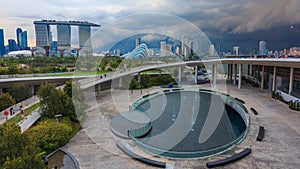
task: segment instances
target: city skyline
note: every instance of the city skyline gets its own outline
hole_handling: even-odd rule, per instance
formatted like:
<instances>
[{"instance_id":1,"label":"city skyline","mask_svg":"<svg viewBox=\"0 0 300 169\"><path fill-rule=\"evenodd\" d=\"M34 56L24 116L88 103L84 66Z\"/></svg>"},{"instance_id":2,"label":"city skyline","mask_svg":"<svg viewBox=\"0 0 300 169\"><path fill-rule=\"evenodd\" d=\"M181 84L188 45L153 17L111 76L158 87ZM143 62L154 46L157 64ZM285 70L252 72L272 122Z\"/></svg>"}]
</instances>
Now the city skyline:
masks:
<instances>
[{"instance_id":1,"label":"city skyline","mask_svg":"<svg viewBox=\"0 0 300 169\"><path fill-rule=\"evenodd\" d=\"M75 1L55 1L45 0L37 2L30 0L24 4L17 3L15 0L2 2L0 9L0 18L2 21L0 28L4 29L5 43L7 45L9 39L15 39L15 32L16 28L20 27L28 32L28 46L35 46L34 28L33 21L43 19L70 20L88 20L103 25L117 20L122 17L142 12L160 12L167 13L181 17L192 23L205 33L215 46L220 45L223 51L231 51L233 46L240 46L241 50L255 46L261 40L268 42L268 48L271 50L288 48L296 46L300 46L300 39L296 37L300 32L300 12L298 8L300 6L300 2L296 0L267 0L263 2L257 0L240 2L236 0L225 1L217 0L212 2L207 0L199 1L169 1L171 0L142 2L130 1L103 1L99 2L90 0L85 2ZM28 9L24 12L23 8Z\"/></svg>"}]
</instances>

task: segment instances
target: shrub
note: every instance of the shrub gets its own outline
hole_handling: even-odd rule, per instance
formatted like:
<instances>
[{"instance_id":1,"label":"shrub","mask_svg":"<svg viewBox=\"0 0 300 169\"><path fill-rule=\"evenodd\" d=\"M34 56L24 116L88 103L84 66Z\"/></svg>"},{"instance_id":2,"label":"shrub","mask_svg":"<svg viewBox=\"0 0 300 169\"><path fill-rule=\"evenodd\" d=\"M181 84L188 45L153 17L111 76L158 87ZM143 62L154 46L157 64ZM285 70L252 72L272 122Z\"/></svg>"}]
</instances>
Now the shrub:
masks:
<instances>
[{"instance_id":1,"label":"shrub","mask_svg":"<svg viewBox=\"0 0 300 169\"><path fill-rule=\"evenodd\" d=\"M8 93L3 93L0 97L0 111L4 110L4 109L8 108L16 103L12 96Z\"/></svg>"},{"instance_id":2,"label":"shrub","mask_svg":"<svg viewBox=\"0 0 300 169\"><path fill-rule=\"evenodd\" d=\"M62 118L58 124L55 119L48 119L41 122L36 126L26 131L29 134L33 137L34 137L37 142L37 143L42 150L47 152L48 153L49 153L62 146L66 144L70 135L72 131L71 122L68 118Z\"/></svg>"},{"instance_id":3,"label":"shrub","mask_svg":"<svg viewBox=\"0 0 300 169\"><path fill-rule=\"evenodd\" d=\"M31 91L30 93L30 88L26 86L13 86L12 88L8 89L8 93L17 101L15 102L19 102L24 100L30 97L31 95L32 97Z\"/></svg>"},{"instance_id":4,"label":"shrub","mask_svg":"<svg viewBox=\"0 0 300 169\"><path fill-rule=\"evenodd\" d=\"M294 103L295 102L291 101L289 103L288 101L289 108L292 109L294 108Z\"/></svg>"},{"instance_id":5,"label":"shrub","mask_svg":"<svg viewBox=\"0 0 300 169\"><path fill-rule=\"evenodd\" d=\"M272 91L271 93L271 97L274 98L276 97L276 99L280 100L284 102L285 102L280 94L275 91Z\"/></svg>"},{"instance_id":6,"label":"shrub","mask_svg":"<svg viewBox=\"0 0 300 169\"><path fill-rule=\"evenodd\" d=\"M130 91L132 89L139 89L139 85L137 81L135 80L137 79L132 79L130 84L129 87Z\"/></svg>"},{"instance_id":7,"label":"shrub","mask_svg":"<svg viewBox=\"0 0 300 169\"><path fill-rule=\"evenodd\" d=\"M299 111L300 109L300 103L292 101L288 102L288 104L290 109Z\"/></svg>"}]
</instances>

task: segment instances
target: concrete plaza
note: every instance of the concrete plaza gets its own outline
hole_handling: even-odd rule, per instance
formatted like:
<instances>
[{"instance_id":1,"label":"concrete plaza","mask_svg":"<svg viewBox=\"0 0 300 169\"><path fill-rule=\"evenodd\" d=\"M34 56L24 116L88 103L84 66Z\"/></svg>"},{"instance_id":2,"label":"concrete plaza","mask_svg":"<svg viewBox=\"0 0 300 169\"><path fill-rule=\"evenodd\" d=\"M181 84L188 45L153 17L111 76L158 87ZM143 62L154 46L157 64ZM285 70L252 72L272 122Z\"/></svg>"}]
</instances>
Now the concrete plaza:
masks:
<instances>
[{"instance_id":1,"label":"concrete plaza","mask_svg":"<svg viewBox=\"0 0 300 169\"><path fill-rule=\"evenodd\" d=\"M234 163L225 166L222 168L299 168L300 164L300 112L290 110L286 104L279 101L274 101L271 97L270 91L254 88L246 84L240 89L233 85L227 83L226 91L234 97L238 97L246 102L246 106L250 115L250 129L248 134L243 142L225 153L204 159L182 160L177 160L155 157L149 157L157 160L166 162L175 168L206 168L206 162L224 158L250 147L252 149L252 153L246 157ZM162 89L156 88L145 89L141 95L140 90L134 91L132 95L128 90L111 91L109 90L100 92L100 94L95 101L92 96L93 92L90 93L91 97L89 102L90 106L87 112L87 118L83 124L83 129L76 134L65 147L77 158L81 169L115 168L151 168L151 166L146 165L132 159L123 153L116 145L116 139L123 140L117 137L110 131L109 124L111 118L119 112L128 110L129 104L142 97L142 95ZM257 142L256 137L260 126L264 126L265 130L265 136L262 142ZM130 140L125 140L141 154L147 156L147 154L133 144ZM254 115L249 109L253 107L258 111L259 115ZM211 84L206 84L196 86L203 88L209 88ZM186 87L196 87L192 85L187 85Z\"/></svg>"}]
</instances>

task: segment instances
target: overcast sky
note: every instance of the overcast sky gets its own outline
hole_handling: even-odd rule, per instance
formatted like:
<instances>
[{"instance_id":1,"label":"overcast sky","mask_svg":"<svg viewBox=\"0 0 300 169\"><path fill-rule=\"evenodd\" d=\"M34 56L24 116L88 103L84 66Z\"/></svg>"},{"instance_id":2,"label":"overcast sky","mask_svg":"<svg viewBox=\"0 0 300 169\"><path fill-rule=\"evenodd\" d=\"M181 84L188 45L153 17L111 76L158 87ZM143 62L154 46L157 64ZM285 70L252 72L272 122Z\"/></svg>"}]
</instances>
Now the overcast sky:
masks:
<instances>
[{"instance_id":1,"label":"overcast sky","mask_svg":"<svg viewBox=\"0 0 300 169\"><path fill-rule=\"evenodd\" d=\"M257 46L259 40L266 40L268 49L281 49L296 46L300 46L300 0L179 0L143 0L139 1L135 0L100 0L28 0L24 1L18 0L10 0L1 2L0 11L0 28L4 29L5 41L7 44L7 39L15 38L15 31L18 26L28 31L29 41L29 45L35 45L34 28L33 21L43 19L68 20L80 20L94 22L98 24L105 25L122 17L142 12L161 12L178 16L185 19L194 24L207 35L208 38L215 44L221 44L222 50L230 50L234 44L240 46L245 49L251 46Z\"/></svg>"}]
</instances>

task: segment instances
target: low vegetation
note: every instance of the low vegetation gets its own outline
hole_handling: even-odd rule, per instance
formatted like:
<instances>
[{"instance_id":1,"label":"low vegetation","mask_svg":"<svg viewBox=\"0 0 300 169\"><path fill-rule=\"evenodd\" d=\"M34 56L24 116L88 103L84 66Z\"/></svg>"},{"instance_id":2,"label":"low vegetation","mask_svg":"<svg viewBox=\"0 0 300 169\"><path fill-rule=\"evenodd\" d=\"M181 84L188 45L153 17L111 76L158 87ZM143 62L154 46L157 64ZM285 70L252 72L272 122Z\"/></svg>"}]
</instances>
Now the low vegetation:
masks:
<instances>
[{"instance_id":1,"label":"low vegetation","mask_svg":"<svg viewBox=\"0 0 300 169\"><path fill-rule=\"evenodd\" d=\"M41 102L34 105L25 110L25 116L37 108L41 106L42 113L42 117L38 123L21 134L20 127L15 124L21 120L20 114L11 119L7 122L0 126L0 168L25 169L23 168L38 169L43 169L45 166L42 161L42 156L50 153L60 147L65 145L81 128L81 126L77 118L75 110L81 110L82 113L78 116L84 116L84 110L88 107L82 103L82 98L79 87L75 85L72 86L72 82L67 82L63 90L57 89L53 86L47 84L43 84L38 92ZM77 92L76 97L72 98L72 92ZM56 120L55 116L60 113L62 116ZM77 105L73 103L81 103Z\"/></svg>"},{"instance_id":2,"label":"low vegetation","mask_svg":"<svg viewBox=\"0 0 300 169\"><path fill-rule=\"evenodd\" d=\"M142 74L141 77L141 81L139 84L136 78L132 79L130 85L129 84L129 89L141 89L148 88L152 86L161 86L171 84L169 83L176 84L176 82L174 78L169 74L163 74L153 77L152 77L147 74Z\"/></svg>"}]
</instances>

